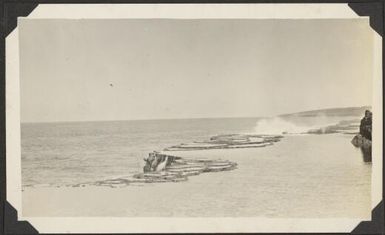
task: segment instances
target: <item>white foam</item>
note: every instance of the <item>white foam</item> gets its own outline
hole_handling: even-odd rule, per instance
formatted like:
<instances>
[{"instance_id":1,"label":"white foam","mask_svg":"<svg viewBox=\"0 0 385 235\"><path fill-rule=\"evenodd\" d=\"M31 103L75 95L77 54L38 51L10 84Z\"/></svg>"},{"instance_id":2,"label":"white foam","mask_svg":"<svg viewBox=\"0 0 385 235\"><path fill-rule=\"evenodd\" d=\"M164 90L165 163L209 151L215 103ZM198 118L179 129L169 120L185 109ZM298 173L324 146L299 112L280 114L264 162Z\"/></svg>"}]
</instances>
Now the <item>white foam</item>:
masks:
<instances>
[{"instance_id":1,"label":"white foam","mask_svg":"<svg viewBox=\"0 0 385 235\"><path fill-rule=\"evenodd\" d=\"M337 117L327 117L324 115L319 115L311 118L301 117L304 124L298 124L299 121L296 122L285 119L279 117L275 117L263 119L259 120L256 124L254 131L258 134L268 134L272 135L291 134L303 134L308 133L309 130L319 129L336 124L340 121L345 119L348 117L335 118Z\"/></svg>"},{"instance_id":2,"label":"white foam","mask_svg":"<svg viewBox=\"0 0 385 235\"><path fill-rule=\"evenodd\" d=\"M276 118L265 119L259 120L256 125L255 130L256 134L275 134L279 135L285 133L303 133L310 129L309 128L309 127L304 126L300 126L285 120L281 118L275 117Z\"/></svg>"}]
</instances>

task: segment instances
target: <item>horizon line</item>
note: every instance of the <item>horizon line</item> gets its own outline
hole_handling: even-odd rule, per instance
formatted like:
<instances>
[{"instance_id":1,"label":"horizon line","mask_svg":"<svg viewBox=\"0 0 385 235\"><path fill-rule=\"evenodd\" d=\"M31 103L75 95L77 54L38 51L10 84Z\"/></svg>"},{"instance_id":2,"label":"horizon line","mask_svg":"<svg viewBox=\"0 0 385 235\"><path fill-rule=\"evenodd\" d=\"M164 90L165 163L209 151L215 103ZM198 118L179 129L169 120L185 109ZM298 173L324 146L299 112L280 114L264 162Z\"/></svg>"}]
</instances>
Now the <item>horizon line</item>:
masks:
<instances>
[{"instance_id":1,"label":"horizon line","mask_svg":"<svg viewBox=\"0 0 385 235\"><path fill-rule=\"evenodd\" d=\"M245 116L223 117L196 117L190 118L186 117L182 118L161 118L129 119L124 119L102 120L74 120L64 121L66 120L58 121L32 121L22 122L21 120L20 124L40 124L61 123L65 123L86 122L106 122L133 121L150 121L171 120L177 120L198 119L226 119L247 118L258 118L277 117L281 116L294 114L306 112L319 111L331 109L357 108L370 107L372 107L372 105L364 105L360 106L354 106L336 107L324 108L307 110L305 111L299 111L288 113L284 113L278 114L271 116Z\"/></svg>"},{"instance_id":2,"label":"horizon line","mask_svg":"<svg viewBox=\"0 0 385 235\"><path fill-rule=\"evenodd\" d=\"M105 122L134 121L152 121L171 120L179 120L198 119L228 119L247 118L267 118L265 117L245 116L242 117L236 116L232 117L206 117L178 118L158 118L138 119L120 119L100 120L79 120L59 121L45 121L29 122L31 121L23 122L19 122L22 124L38 124L61 123L66 123L85 122Z\"/></svg>"}]
</instances>

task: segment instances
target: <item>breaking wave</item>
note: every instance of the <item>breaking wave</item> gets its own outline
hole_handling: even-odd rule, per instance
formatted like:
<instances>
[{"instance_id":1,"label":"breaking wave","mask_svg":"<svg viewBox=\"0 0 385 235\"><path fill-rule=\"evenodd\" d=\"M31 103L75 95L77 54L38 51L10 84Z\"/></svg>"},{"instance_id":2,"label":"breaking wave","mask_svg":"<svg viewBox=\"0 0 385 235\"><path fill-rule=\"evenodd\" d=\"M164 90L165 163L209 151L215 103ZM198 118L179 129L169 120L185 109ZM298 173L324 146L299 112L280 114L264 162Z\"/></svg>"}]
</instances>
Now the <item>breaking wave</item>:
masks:
<instances>
[{"instance_id":1,"label":"breaking wave","mask_svg":"<svg viewBox=\"0 0 385 235\"><path fill-rule=\"evenodd\" d=\"M293 134L297 134L306 133L312 127L306 126L301 126L288 121L281 118L275 117L276 118L263 119L258 121L255 127L255 132L259 134L276 134L278 135L288 133Z\"/></svg>"},{"instance_id":2,"label":"breaking wave","mask_svg":"<svg viewBox=\"0 0 385 235\"><path fill-rule=\"evenodd\" d=\"M317 129L321 129L331 125L335 125L344 119L340 117L339 118L333 117L334 118L327 117L323 115L317 115L319 116L304 118L306 117L292 117L290 120L279 117L275 117L262 119L257 122L254 131L258 134L279 134L277 135L286 134L302 134L309 133L309 131Z\"/></svg>"}]
</instances>

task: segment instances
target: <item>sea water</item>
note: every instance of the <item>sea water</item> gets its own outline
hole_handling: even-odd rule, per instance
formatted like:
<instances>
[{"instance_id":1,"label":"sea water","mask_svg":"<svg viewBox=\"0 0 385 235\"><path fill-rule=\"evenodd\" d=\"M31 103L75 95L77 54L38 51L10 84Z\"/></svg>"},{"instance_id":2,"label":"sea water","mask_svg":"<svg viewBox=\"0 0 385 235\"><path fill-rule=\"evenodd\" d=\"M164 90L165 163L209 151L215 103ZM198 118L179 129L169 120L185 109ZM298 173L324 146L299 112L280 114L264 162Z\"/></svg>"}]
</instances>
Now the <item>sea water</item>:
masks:
<instances>
[{"instance_id":1,"label":"sea water","mask_svg":"<svg viewBox=\"0 0 385 235\"><path fill-rule=\"evenodd\" d=\"M189 142L209 139L211 136L219 134L242 133L252 131L258 119L254 118L239 118L235 119L227 118L223 119L195 119L161 120L117 121L95 122L47 123L22 123L21 129L22 175L22 186L54 185L67 185L94 181L112 177L116 177L141 172L144 164L143 158L153 151L159 151L171 146Z\"/></svg>"},{"instance_id":2,"label":"sea water","mask_svg":"<svg viewBox=\"0 0 385 235\"><path fill-rule=\"evenodd\" d=\"M353 135L338 134L311 135L310 134L286 134L283 139L273 145L262 148L209 150L172 152L172 154L187 158L202 158L230 160L238 164L237 169L230 171L214 173L206 173L191 177L185 182L173 183L145 184L140 187L128 185L124 190L129 193L118 191L102 191L93 199L110 208L116 208L112 211L101 210L86 210L96 202L81 201L82 208L67 208L68 212L54 215L78 216L220 216L304 217L308 218L335 217L364 218L370 215L371 195L371 165L363 161L361 152L350 144ZM213 135L234 133L279 132L303 132L305 126L308 129L352 118L342 117L329 118L296 118L292 120L249 118L201 119L130 121L22 124L22 183L24 188L35 187L63 187L79 183L92 182L142 172L143 159L148 153L155 150L159 151L173 145L209 139ZM124 197L120 202L119 207L109 206L105 199L111 197L111 193L117 198ZM79 211L89 211L85 214L78 214Z\"/></svg>"},{"instance_id":3,"label":"sea water","mask_svg":"<svg viewBox=\"0 0 385 235\"><path fill-rule=\"evenodd\" d=\"M153 151L160 151L170 146L197 141L208 140L211 136L223 134L251 133L264 134L282 134L282 132L297 133L302 133L312 128L319 127L336 123L342 117L316 118L307 118L303 117L286 120L279 118L234 118L200 119L154 120L87 122L51 123L21 123L22 182L22 186L38 186L44 185L59 186L90 182L137 173L142 171L144 163L143 158ZM271 148L279 148L278 145Z\"/></svg>"}]
</instances>

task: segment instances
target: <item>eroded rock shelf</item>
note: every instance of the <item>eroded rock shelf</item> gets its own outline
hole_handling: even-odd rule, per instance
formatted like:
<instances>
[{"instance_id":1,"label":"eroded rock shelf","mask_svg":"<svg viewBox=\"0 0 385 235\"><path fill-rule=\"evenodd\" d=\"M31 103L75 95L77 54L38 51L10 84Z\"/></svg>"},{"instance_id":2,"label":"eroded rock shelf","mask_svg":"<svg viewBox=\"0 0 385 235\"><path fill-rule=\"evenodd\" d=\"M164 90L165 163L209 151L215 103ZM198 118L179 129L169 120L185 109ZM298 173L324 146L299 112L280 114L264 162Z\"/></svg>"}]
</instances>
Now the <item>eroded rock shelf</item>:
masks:
<instances>
[{"instance_id":1,"label":"eroded rock shelf","mask_svg":"<svg viewBox=\"0 0 385 235\"><path fill-rule=\"evenodd\" d=\"M189 151L198 150L221 149L249 148L265 147L271 145L275 142L280 141L283 136L279 135L260 135L238 134L230 134L226 135L219 135L211 137L208 141L198 141L191 143L184 143L177 145L164 149L164 151Z\"/></svg>"},{"instance_id":2,"label":"eroded rock shelf","mask_svg":"<svg viewBox=\"0 0 385 235\"><path fill-rule=\"evenodd\" d=\"M203 173L230 171L237 168L237 163L228 160L218 159L209 159L183 158L179 156L175 156L168 153L166 154L155 151L150 153L144 158L145 164L143 168L143 172L128 176L117 177L112 179L101 180L94 182L71 185L75 187L96 186L121 187L146 183L154 183L177 182L186 181L191 176L199 175ZM198 141L187 144L181 144L164 149L165 152L178 151L198 150L221 149L250 148L255 148L268 146L276 142L280 141L283 136L277 135L258 135L236 134L229 134L227 135L220 135L214 136L206 141Z\"/></svg>"},{"instance_id":3,"label":"eroded rock shelf","mask_svg":"<svg viewBox=\"0 0 385 235\"><path fill-rule=\"evenodd\" d=\"M130 185L136 185L146 183L154 183L177 182L187 181L189 176L198 175L202 173L226 171L236 169L237 163L225 160L192 159L181 159L183 158L161 154L152 154L157 157L161 158L165 156L169 159L172 159L169 164L169 165L164 168L165 169L139 173L129 176L119 177L112 179L101 180L95 182L85 183L73 185L73 187L96 186L105 186L114 188L119 187L124 187Z\"/></svg>"}]
</instances>

